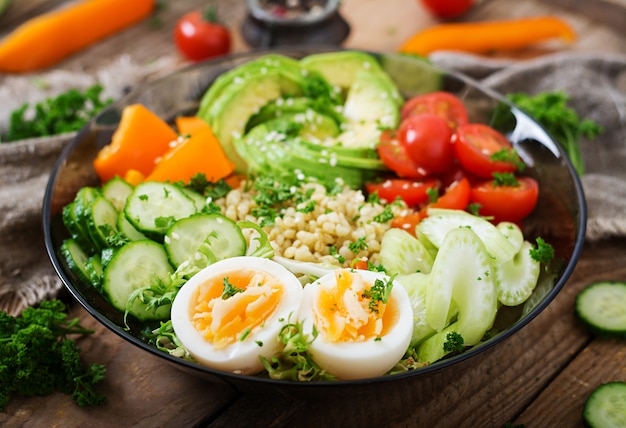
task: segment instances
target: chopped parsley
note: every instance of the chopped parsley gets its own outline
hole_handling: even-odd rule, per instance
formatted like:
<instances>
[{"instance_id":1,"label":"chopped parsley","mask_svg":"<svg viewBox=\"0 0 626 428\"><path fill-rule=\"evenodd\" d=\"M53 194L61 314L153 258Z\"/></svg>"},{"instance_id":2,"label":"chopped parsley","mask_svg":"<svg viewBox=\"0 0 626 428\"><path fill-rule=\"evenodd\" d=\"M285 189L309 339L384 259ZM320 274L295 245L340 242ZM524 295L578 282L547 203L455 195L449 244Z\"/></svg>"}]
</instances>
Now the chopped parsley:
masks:
<instances>
[{"instance_id":1,"label":"chopped parsley","mask_svg":"<svg viewBox=\"0 0 626 428\"><path fill-rule=\"evenodd\" d=\"M535 260L541 263L547 263L554 258L554 250L552 246L540 237L536 238L537 246L530 249L530 256Z\"/></svg>"},{"instance_id":2,"label":"chopped parsley","mask_svg":"<svg viewBox=\"0 0 626 428\"><path fill-rule=\"evenodd\" d=\"M362 250L367 250L368 246L367 242L365 242L366 237L362 237L357 239L357 241L351 242L348 244L348 248L355 254Z\"/></svg>"},{"instance_id":3,"label":"chopped parsley","mask_svg":"<svg viewBox=\"0 0 626 428\"><path fill-rule=\"evenodd\" d=\"M495 187L517 187L520 185L519 182L513 173L504 173L494 172L493 175L494 178L493 183Z\"/></svg>"},{"instance_id":4,"label":"chopped parsley","mask_svg":"<svg viewBox=\"0 0 626 428\"><path fill-rule=\"evenodd\" d=\"M333 245L329 247L329 254L337 259L337 261L341 264L345 263L346 260L345 257L338 253L338 251L336 245Z\"/></svg>"},{"instance_id":5,"label":"chopped parsley","mask_svg":"<svg viewBox=\"0 0 626 428\"><path fill-rule=\"evenodd\" d=\"M378 313L381 304L387 304L391 291L393 287L393 278L390 278L387 280L376 279L373 285L368 289L364 290L362 296L367 299L369 299L368 307L373 313Z\"/></svg>"},{"instance_id":6,"label":"chopped parsley","mask_svg":"<svg viewBox=\"0 0 626 428\"><path fill-rule=\"evenodd\" d=\"M391 221L394 217L394 215L390 205L387 205L382 212L376 215L373 219L376 222L381 223L385 223Z\"/></svg>"},{"instance_id":7,"label":"chopped parsley","mask_svg":"<svg viewBox=\"0 0 626 428\"><path fill-rule=\"evenodd\" d=\"M221 297L224 301L231 297L237 294L237 293L241 293L245 291L244 289L236 287L234 284L230 283L228 277L224 277L223 280L223 291Z\"/></svg>"},{"instance_id":8,"label":"chopped parsley","mask_svg":"<svg viewBox=\"0 0 626 428\"><path fill-rule=\"evenodd\" d=\"M453 331L446 334L446 340L443 345L444 352L462 352L464 348L464 339L457 331Z\"/></svg>"},{"instance_id":9,"label":"chopped parsley","mask_svg":"<svg viewBox=\"0 0 626 428\"><path fill-rule=\"evenodd\" d=\"M526 166L522 161L518 153L513 149L501 149L491 155L490 159L495 162L504 162L515 166L518 171L524 170Z\"/></svg>"}]
</instances>

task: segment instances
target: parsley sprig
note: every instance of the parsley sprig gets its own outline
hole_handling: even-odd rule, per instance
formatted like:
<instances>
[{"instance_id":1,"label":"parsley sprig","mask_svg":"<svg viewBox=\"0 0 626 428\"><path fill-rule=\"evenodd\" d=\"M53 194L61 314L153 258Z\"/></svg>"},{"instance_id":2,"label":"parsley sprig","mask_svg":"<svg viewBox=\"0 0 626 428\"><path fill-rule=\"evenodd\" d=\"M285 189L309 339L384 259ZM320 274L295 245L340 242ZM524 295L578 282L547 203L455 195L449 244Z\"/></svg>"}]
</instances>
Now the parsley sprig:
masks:
<instances>
[{"instance_id":1,"label":"parsley sprig","mask_svg":"<svg viewBox=\"0 0 626 428\"><path fill-rule=\"evenodd\" d=\"M112 99L101 100L103 86L97 84L83 91L75 88L33 105L34 114L31 114L31 105L26 103L11 113L6 139L8 142L31 138L56 135L79 130L93 117L112 102Z\"/></svg>"},{"instance_id":2,"label":"parsley sprig","mask_svg":"<svg viewBox=\"0 0 626 428\"><path fill-rule=\"evenodd\" d=\"M4 409L14 395L26 396L51 394L55 390L71 395L74 401L81 406L99 405L106 403L106 397L93 387L104 378L106 370L104 366L99 364L84 365L80 359L80 348L68 336L78 334L90 334L94 332L81 326L78 319L68 319L65 305L60 300L45 300L37 307L28 307L20 315L15 317L0 311L0 409Z\"/></svg>"}]
</instances>

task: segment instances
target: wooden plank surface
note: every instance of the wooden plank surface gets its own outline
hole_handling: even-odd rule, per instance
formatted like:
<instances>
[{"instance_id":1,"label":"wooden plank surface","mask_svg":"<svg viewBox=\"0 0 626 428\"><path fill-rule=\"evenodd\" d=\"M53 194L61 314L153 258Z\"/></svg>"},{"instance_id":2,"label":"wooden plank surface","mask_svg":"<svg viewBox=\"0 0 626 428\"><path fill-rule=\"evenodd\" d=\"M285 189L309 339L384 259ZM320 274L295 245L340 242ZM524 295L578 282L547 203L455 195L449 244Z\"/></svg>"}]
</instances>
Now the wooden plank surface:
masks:
<instances>
[{"instance_id":1,"label":"wooden plank surface","mask_svg":"<svg viewBox=\"0 0 626 428\"><path fill-rule=\"evenodd\" d=\"M585 398L594 387L609 380L626 380L624 341L594 339L578 323L573 312L574 297L587 283L603 279L626 280L626 240L615 240L586 246L572 278L550 307L523 329L500 346L467 363L417 384L408 397L381 397L376 400L351 397L329 400L306 400L237 394L230 386L209 384L177 369L127 343L100 325L83 308L74 309L85 325L95 328L95 335L79 339L85 361L107 364L107 377L102 386L109 399L108 405L85 410L75 406L68 396L57 394L47 397L17 398L0 415L0 427L106 427L121 426L144 427L173 426L199 427L264 426L430 426L437 427L460 426L498 427L508 422L534 427L553 426L576 427L581 425L580 414ZM618 20L626 12L626 3L622 0L571 1L567 0L510 2L506 0L484 0L462 19L470 21L556 13L572 23L580 35L579 42L567 48L574 51L624 53L624 29L603 23L607 6ZM206 4L205 0L176 0L162 13L162 27L155 29L146 21L64 61L58 68L69 70L96 71L124 53L137 62L148 64L166 56L174 59L167 67L176 68L186 64L175 52L171 32L177 18L187 11ZM391 52L414 32L438 22L414 0L342 0L341 12L353 29L344 46ZM217 2L223 21L234 30L234 51L249 50L238 32L246 12L244 0L222 0ZM0 34L7 31L33 12L55 7L64 1L18 0L0 22ZM523 59L564 48L550 44L511 53L498 53L499 57Z\"/></svg>"}]
</instances>

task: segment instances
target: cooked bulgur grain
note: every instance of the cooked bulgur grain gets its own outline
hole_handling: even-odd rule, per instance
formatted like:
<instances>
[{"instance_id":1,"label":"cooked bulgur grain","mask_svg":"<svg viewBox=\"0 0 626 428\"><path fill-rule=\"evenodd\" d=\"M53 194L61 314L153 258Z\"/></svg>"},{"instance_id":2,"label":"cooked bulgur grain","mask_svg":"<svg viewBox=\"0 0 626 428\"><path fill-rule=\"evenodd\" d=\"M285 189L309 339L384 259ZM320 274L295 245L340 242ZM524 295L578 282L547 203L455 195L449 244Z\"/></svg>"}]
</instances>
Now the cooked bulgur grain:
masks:
<instances>
[{"instance_id":1,"label":"cooked bulgur grain","mask_svg":"<svg viewBox=\"0 0 626 428\"><path fill-rule=\"evenodd\" d=\"M390 222L382 223L373 220L385 210L385 204L366 201L363 192L346 187L339 193L330 195L322 184L306 183L297 188L291 189L295 192L311 192L309 200L298 204L289 202L279 207L279 215L271 226L264 226L276 255L300 261L329 263L337 265L348 263L355 259L365 259L376 265L383 235L390 227ZM215 202L222 207L225 215L236 222L245 220L260 223L261 219L254 216L253 212L257 205L254 199L256 192L243 182L239 187L230 191L224 198ZM406 214L407 208L404 203L396 201L390 205L393 214L399 216ZM349 245L362 239L361 245L353 251ZM309 211L303 209L308 202L313 209ZM335 255L331 255L331 247L337 250ZM346 261L343 263L337 259L340 255Z\"/></svg>"}]
</instances>

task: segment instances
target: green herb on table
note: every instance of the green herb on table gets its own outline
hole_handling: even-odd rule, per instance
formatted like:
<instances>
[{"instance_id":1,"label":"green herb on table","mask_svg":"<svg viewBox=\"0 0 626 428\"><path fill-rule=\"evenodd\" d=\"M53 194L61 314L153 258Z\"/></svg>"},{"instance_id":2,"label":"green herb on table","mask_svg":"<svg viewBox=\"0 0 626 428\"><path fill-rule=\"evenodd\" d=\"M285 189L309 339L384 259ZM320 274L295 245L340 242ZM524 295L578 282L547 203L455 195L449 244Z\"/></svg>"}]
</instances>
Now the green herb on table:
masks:
<instances>
[{"instance_id":1,"label":"green herb on table","mask_svg":"<svg viewBox=\"0 0 626 428\"><path fill-rule=\"evenodd\" d=\"M31 106L27 103L12 112L10 118L5 143L24 139L56 135L79 130L93 117L112 102L112 99L101 100L101 94L103 89L101 85L95 85L83 91L72 89L52 98L47 99L33 106L34 112L30 114Z\"/></svg>"},{"instance_id":2,"label":"green herb on table","mask_svg":"<svg viewBox=\"0 0 626 428\"><path fill-rule=\"evenodd\" d=\"M540 123L565 150L572 164L579 175L584 175L585 167L580 148L580 141L582 137L592 139L598 136L603 130L601 126L592 120L580 118L577 112L566 105L571 98L562 91L540 93L534 96L523 93L513 93L506 95L510 100Z\"/></svg>"},{"instance_id":3,"label":"green herb on table","mask_svg":"<svg viewBox=\"0 0 626 428\"><path fill-rule=\"evenodd\" d=\"M65 306L60 300L45 300L36 308L32 307L26 308L21 315L15 317L0 311L0 409L4 409L14 395L24 396L47 395L57 390L70 395L79 406L99 405L106 403L106 396L94 389L95 385L105 377L105 366L98 364L83 365L80 359L80 349L69 335L94 333L79 324L78 319L68 319Z\"/></svg>"}]
</instances>

